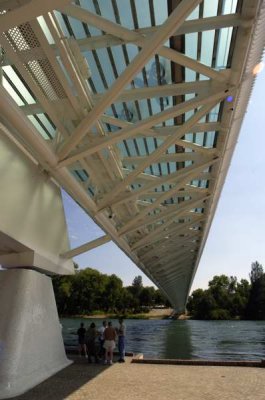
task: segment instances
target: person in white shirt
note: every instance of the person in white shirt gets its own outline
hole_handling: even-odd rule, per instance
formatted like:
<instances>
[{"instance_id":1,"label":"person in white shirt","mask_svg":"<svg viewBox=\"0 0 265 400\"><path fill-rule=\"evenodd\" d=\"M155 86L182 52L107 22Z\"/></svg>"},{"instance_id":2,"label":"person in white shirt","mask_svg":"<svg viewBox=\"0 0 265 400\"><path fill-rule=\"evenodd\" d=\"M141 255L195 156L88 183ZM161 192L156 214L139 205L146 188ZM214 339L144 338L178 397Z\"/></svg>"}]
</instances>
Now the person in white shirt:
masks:
<instances>
[{"instance_id":1,"label":"person in white shirt","mask_svg":"<svg viewBox=\"0 0 265 400\"><path fill-rule=\"evenodd\" d=\"M104 333L107 326L107 322L105 321L103 321L101 326L98 331L99 337L99 346L100 344L99 353L99 357L103 357L105 353L104 344Z\"/></svg>"}]
</instances>

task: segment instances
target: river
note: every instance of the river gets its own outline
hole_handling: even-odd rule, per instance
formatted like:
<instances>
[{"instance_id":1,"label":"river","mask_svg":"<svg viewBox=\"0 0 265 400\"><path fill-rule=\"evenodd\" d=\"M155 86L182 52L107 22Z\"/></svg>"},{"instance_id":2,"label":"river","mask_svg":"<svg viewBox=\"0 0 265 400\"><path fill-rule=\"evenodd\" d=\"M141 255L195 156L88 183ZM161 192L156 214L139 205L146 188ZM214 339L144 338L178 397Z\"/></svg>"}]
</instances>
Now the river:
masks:
<instances>
[{"instance_id":1,"label":"river","mask_svg":"<svg viewBox=\"0 0 265 400\"><path fill-rule=\"evenodd\" d=\"M146 358L169 358L221 360L256 360L265 359L265 321L208 321L186 320L125 320L127 332L126 339L126 350L135 353L143 353ZM61 319L65 346L71 346L76 345L77 341L76 331L82 321L87 328L91 322L95 322L97 327L101 327L102 319ZM114 327L118 325L118 320L112 320Z\"/></svg>"}]
</instances>

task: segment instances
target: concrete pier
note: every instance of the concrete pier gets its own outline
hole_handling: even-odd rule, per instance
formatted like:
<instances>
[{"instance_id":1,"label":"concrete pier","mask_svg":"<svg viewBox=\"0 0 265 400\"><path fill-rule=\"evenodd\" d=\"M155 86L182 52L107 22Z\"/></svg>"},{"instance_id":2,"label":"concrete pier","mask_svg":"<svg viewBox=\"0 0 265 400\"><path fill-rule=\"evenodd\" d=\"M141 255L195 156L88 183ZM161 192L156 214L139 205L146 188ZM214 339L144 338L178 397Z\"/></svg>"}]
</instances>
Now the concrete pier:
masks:
<instances>
[{"instance_id":1,"label":"concrete pier","mask_svg":"<svg viewBox=\"0 0 265 400\"><path fill-rule=\"evenodd\" d=\"M155 364L143 364L131 363L132 358L127 357L125 364L116 363L110 367L97 364L87 364L85 359L79 359L75 356L74 363L25 394L14 398L16 400L44 400L48 399L59 400L65 399L72 400L79 400L83 399L98 400L106 398L110 400L124 399L129 400L141 399L152 400L158 399L165 400L173 400L177 399L188 400L264 400L264 376L265 372L263 368L212 366L159 365Z\"/></svg>"}]
</instances>

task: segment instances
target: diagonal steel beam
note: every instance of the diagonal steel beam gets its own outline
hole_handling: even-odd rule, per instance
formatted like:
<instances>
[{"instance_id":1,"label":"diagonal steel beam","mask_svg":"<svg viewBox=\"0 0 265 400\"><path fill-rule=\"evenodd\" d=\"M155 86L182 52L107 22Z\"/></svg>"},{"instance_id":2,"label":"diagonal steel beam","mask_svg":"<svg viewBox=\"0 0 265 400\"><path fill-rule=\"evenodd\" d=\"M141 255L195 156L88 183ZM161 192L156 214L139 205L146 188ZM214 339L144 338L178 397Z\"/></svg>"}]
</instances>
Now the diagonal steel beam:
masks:
<instances>
[{"instance_id":1,"label":"diagonal steel beam","mask_svg":"<svg viewBox=\"0 0 265 400\"><path fill-rule=\"evenodd\" d=\"M110 236L109 235L105 235L101 237L91 241L78 247L68 251L60 255L61 257L69 259L74 257L78 255L89 251L93 249L103 245L103 244L107 243L112 240Z\"/></svg>"},{"instance_id":2,"label":"diagonal steel beam","mask_svg":"<svg viewBox=\"0 0 265 400\"><path fill-rule=\"evenodd\" d=\"M156 138L165 137L170 135L180 128L177 126L166 126L164 127L155 127L151 129L147 129L143 130L141 129L140 133L135 135L139 137L151 136L155 136ZM200 122L196 124L191 128L191 132L195 132L218 131L223 130L228 128L223 126L218 122L208 122L204 123ZM123 128L128 127L134 124L105 114L103 114L101 118L102 121L108 124L113 125L117 127Z\"/></svg>"},{"instance_id":3,"label":"diagonal steel beam","mask_svg":"<svg viewBox=\"0 0 265 400\"><path fill-rule=\"evenodd\" d=\"M182 138L185 134L189 132L190 128L196 123L204 116L214 107L215 103L211 101L211 96L209 96L210 104L205 105L198 111L187 121L179 128L175 134L167 138L152 154L147 157L138 165L136 169L127 176L122 182L115 186L114 190L106 195L103 200L103 204L106 205L122 191L133 182L136 177L143 171L159 159L161 155L165 153L169 147L175 144L176 140ZM224 95L224 93L221 94Z\"/></svg>"},{"instance_id":4,"label":"diagonal steel beam","mask_svg":"<svg viewBox=\"0 0 265 400\"><path fill-rule=\"evenodd\" d=\"M120 197L119 197L111 202L109 202L108 206L116 206L122 203L134 200L144 193L148 192L152 189L156 188L166 183L172 182L172 183L176 184L176 178L179 183L179 179L183 179L183 186L185 186L185 182L184 179L188 179L189 181L196 177L196 179L203 174L205 177L205 181L211 177L208 173L202 172L204 173L199 172L209 167L209 162L212 163L218 162L219 159L217 158L205 161L199 163L195 163L192 165L181 169L171 174L161 177L157 177L157 179L153 181L139 189L129 193L126 193ZM102 212L103 208L99 201L98 208L98 212Z\"/></svg>"},{"instance_id":5,"label":"diagonal steel beam","mask_svg":"<svg viewBox=\"0 0 265 400\"><path fill-rule=\"evenodd\" d=\"M76 161L81 158L99 151L109 146L134 136L142 130L150 128L155 125L177 116L181 115L186 112L210 103L211 107L232 92L232 89L224 89L217 92L204 94L178 104L178 105L171 107L152 116L130 125L126 126L119 131L108 136L91 141L91 143L83 146L70 155L69 157L59 162L58 167L66 166ZM180 127L181 131L184 128Z\"/></svg>"},{"instance_id":6,"label":"diagonal steel beam","mask_svg":"<svg viewBox=\"0 0 265 400\"><path fill-rule=\"evenodd\" d=\"M167 231L166 230L166 228L167 228L174 223L174 220L175 216L174 216L168 220L152 231L140 239L131 246L132 250L135 250L144 245L152 243L157 236L159 234L163 231ZM196 207L201 206L203 201L206 201L211 197L209 196L202 199L195 201L186 208L187 209L182 211L186 211L188 210ZM166 234L166 232L165 232L165 236Z\"/></svg>"},{"instance_id":7,"label":"diagonal steel beam","mask_svg":"<svg viewBox=\"0 0 265 400\"><path fill-rule=\"evenodd\" d=\"M199 94L208 90L212 90L215 88L216 90L221 89L222 84L210 81L211 80L205 80L203 81L199 81L180 83L171 83L164 85L160 85L149 87L134 88L123 90L120 94L116 100L116 102L126 102L140 100L150 98L148 99L159 97L175 96L180 95L195 93ZM106 93L93 94L93 98L95 102L100 101L105 94Z\"/></svg>"},{"instance_id":8,"label":"diagonal steel beam","mask_svg":"<svg viewBox=\"0 0 265 400\"><path fill-rule=\"evenodd\" d=\"M122 39L123 40L127 40L132 42L138 46L143 48L147 40L150 40L151 35L146 37L135 31L132 31L100 16L73 5L65 8L66 13L71 16L98 28L104 31ZM222 73L218 72L211 68L176 51L165 46L161 46L156 52L163 57L167 58L172 61L179 64L194 70L197 72L216 80L222 82L226 81L226 76ZM162 25L154 31L153 35L155 35L163 25ZM175 33L183 24L176 27Z\"/></svg>"},{"instance_id":9,"label":"diagonal steel beam","mask_svg":"<svg viewBox=\"0 0 265 400\"><path fill-rule=\"evenodd\" d=\"M231 27L241 26L248 27L253 22L251 19L247 20L243 18L238 14L229 14L203 18L192 20L185 21L181 27L174 33L174 36L187 34L192 33ZM116 46L124 44L131 43L135 42L135 38L130 39L126 40L119 37L120 35L118 29L115 36L113 34L109 34L94 36L90 38L79 39L78 41L81 51L95 50L101 48ZM159 25L135 30L131 31L131 32L139 34L145 36L152 34L158 30ZM105 24L105 29L111 29L110 25ZM106 30L107 33L110 30ZM123 33L122 29L120 33Z\"/></svg>"},{"instance_id":10,"label":"diagonal steel beam","mask_svg":"<svg viewBox=\"0 0 265 400\"><path fill-rule=\"evenodd\" d=\"M164 245L162 249L160 245L160 249L159 253L154 253L154 256L146 260L146 263L152 262L151 263L163 262L164 258L173 253L179 251L179 248L183 245L191 244L195 244L196 242L196 236L194 232L193 234L189 236L181 237L173 242L169 245L168 246Z\"/></svg>"},{"instance_id":11,"label":"diagonal steel beam","mask_svg":"<svg viewBox=\"0 0 265 400\"><path fill-rule=\"evenodd\" d=\"M156 262L152 262L152 266L153 264L155 269L155 267L159 268L161 266L163 267L164 265L169 268L169 266L173 264L173 265L176 264L176 260L181 256L192 253L196 250L197 243L193 243L192 245L186 246L185 245L177 249L173 252L169 252L166 256Z\"/></svg>"},{"instance_id":12,"label":"diagonal steel beam","mask_svg":"<svg viewBox=\"0 0 265 400\"><path fill-rule=\"evenodd\" d=\"M138 55L136 56L125 70L106 93L104 98L98 103L94 107L82 121L73 133L71 137L67 140L58 154L59 158L62 159L66 157L76 145L78 145L91 126L93 126L100 116L118 96L126 85L128 84L149 60L165 42L184 21L193 10L202 0L183 0L179 5L172 13L160 28L151 38L147 39Z\"/></svg>"},{"instance_id":13,"label":"diagonal steel beam","mask_svg":"<svg viewBox=\"0 0 265 400\"><path fill-rule=\"evenodd\" d=\"M128 222L132 222L132 225L128 223L123 227L122 231L118 231L119 236L125 235L133 231L142 227L150 225L160 221L164 221L162 225L166 225L168 221L172 223L172 217L176 218L181 216L189 210L197 206L209 197L209 195L193 200L187 200L178 205L171 207L167 210L156 215L150 217L146 217L143 221L142 219L137 219L137 222L134 222L134 218Z\"/></svg>"},{"instance_id":14,"label":"diagonal steel beam","mask_svg":"<svg viewBox=\"0 0 265 400\"><path fill-rule=\"evenodd\" d=\"M202 232L200 231L185 230L191 226L195 226L199 224L203 218L204 220L206 215L200 214L199 213L199 217L191 217L194 219L191 221L189 221L185 223L177 224L175 225L183 225L178 227L177 231L175 227L175 231L170 229L165 232L170 235L173 232L176 236L181 233L189 235L191 234L191 237L195 236L195 231L196 233L197 234ZM155 241L152 243L152 247L150 248L142 254L138 254L139 258L145 260L152 259L153 256L160 255L161 251L161 245L162 247L164 243L165 242L160 239L160 243L155 242ZM189 214L196 214L194 215L198 214L194 212L192 213Z\"/></svg>"},{"instance_id":15,"label":"diagonal steel beam","mask_svg":"<svg viewBox=\"0 0 265 400\"><path fill-rule=\"evenodd\" d=\"M168 207L169 209L151 217L147 215L155 209L161 208L161 204L166 200L174 196L174 195L183 185L183 180L174 187L166 192L162 192L160 197L148 207L140 211L138 215L132 217L132 219L123 226L118 232L119 235L126 234L138 228L152 223L160 220L167 216L167 215L172 213L171 207ZM177 206L181 209L186 205L191 203L191 200L186 200L180 203L182 204ZM205 194L202 195L201 198L205 198ZM146 221L142 221L144 217ZM188 179L186 177L185 181Z\"/></svg>"}]
</instances>

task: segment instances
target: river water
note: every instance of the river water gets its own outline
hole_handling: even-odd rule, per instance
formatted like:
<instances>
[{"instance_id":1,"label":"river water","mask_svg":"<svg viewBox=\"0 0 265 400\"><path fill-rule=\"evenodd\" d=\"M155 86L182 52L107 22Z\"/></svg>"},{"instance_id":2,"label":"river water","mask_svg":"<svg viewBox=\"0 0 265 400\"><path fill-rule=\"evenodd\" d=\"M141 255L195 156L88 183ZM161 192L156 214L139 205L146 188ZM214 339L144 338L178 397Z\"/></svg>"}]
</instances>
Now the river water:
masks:
<instances>
[{"instance_id":1,"label":"river water","mask_svg":"<svg viewBox=\"0 0 265 400\"><path fill-rule=\"evenodd\" d=\"M166 320L125 320L127 332L126 337L126 350L135 353L143 353L146 358L169 358L223 360L254 360L265 359L265 321L221 321L173 320L168 319ZM101 327L102 319L76 319L61 319L64 341L66 346L72 346L77 344L77 340L76 331L82 321L87 328L91 322L95 322L97 327ZM113 320L113 327L118 326L118 320Z\"/></svg>"}]
</instances>

